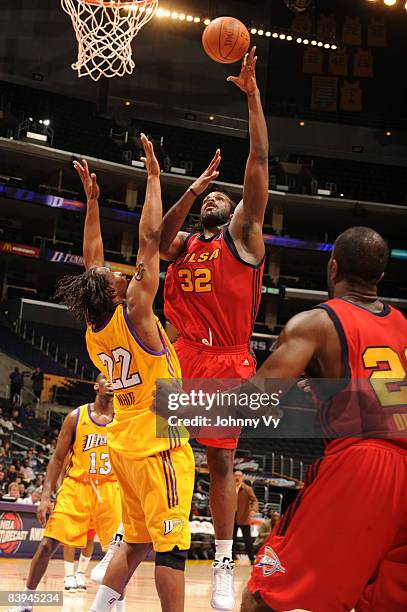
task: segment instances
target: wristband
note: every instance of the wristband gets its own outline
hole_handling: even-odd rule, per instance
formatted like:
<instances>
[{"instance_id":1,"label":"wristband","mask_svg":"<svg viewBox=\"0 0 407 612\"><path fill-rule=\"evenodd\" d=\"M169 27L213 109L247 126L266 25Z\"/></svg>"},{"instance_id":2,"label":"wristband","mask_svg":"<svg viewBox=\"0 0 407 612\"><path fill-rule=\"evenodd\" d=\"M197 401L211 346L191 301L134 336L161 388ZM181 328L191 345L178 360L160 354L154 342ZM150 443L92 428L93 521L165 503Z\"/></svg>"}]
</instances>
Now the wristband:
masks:
<instances>
[{"instance_id":1,"label":"wristband","mask_svg":"<svg viewBox=\"0 0 407 612\"><path fill-rule=\"evenodd\" d=\"M196 193L192 188L193 187L189 187L189 191L196 197L198 197L199 194Z\"/></svg>"}]
</instances>

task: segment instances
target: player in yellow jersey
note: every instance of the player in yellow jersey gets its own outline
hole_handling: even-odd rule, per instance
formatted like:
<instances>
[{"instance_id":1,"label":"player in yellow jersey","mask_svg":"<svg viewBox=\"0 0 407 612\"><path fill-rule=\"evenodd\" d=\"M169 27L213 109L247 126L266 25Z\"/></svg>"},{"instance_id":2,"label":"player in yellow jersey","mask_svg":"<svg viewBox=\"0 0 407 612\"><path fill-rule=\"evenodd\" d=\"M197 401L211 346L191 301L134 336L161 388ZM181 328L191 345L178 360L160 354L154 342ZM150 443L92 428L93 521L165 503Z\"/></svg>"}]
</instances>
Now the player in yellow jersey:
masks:
<instances>
[{"instance_id":1,"label":"player in yellow jersey","mask_svg":"<svg viewBox=\"0 0 407 612\"><path fill-rule=\"evenodd\" d=\"M60 432L55 451L48 465L40 504L37 511L37 516L41 524L45 529L44 536L31 562L25 591L34 592L45 573L50 559L60 544L81 548L86 548L88 530L94 528L99 537L102 547L107 547L120 522L121 516L120 490L111 465L107 440L106 430L113 417L113 387L104 374L99 374L95 384L96 399L94 403L81 406L67 415ZM50 497L66 463L66 474L58 493L53 511ZM28 606L10 608L15 612L29 612L32 608ZM51 514L47 522L47 513Z\"/></svg>"},{"instance_id":2,"label":"player in yellow jersey","mask_svg":"<svg viewBox=\"0 0 407 612\"><path fill-rule=\"evenodd\" d=\"M86 341L89 354L95 365L102 370L112 383L115 396L115 419L108 427L108 440L112 463L121 488L124 542L112 559L92 607L96 612L106 612L114 606L135 569L153 547L156 554L155 580L163 612L181 612L184 608L184 575L185 561L190 543L189 518L194 482L194 460L186 432L171 427L164 421L158 423L150 408L157 379L181 377L180 367L174 350L153 311L153 303L159 284L159 249L162 220L160 169L151 143L141 134L145 155L144 161L147 171L146 195L139 226L139 247L135 274L129 283L120 273L113 273L104 266L104 253L99 220L98 199L100 194L95 174L90 174L86 162L73 164L82 180L87 197L87 211L84 230L84 258L86 270L82 275L60 279L56 295L77 317L87 321Z\"/></svg>"}]
</instances>

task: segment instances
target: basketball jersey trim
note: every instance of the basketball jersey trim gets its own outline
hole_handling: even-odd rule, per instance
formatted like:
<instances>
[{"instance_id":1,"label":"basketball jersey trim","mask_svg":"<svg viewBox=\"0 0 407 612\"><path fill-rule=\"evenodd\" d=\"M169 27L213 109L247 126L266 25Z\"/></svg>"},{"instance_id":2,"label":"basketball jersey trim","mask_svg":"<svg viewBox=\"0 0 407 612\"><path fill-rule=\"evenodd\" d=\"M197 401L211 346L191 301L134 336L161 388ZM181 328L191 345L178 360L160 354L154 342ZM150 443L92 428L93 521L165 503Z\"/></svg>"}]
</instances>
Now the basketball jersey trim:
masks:
<instances>
[{"instance_id":1,"label":"basketball jersey trim","mask_svg":"<svg viewBox=\"0 0 407 612\"><path fill-rule=\"evenodd\" d=\"M98 333L105 329L109 324L112 320L115 313L116 309L119 304L117 304L114 310L104 323L101 326L97 327L92 327L92 332L94 333Z\"/></svg>"},{"instance_id":2,"label":"basketball jersey trim","mask_svg":"<svg viewBox=\"0 0 407 612\"><path fill-rule=\"evenodd\" d=\"M218 230L217 234L207 237L205 237L203 233L202 233L197 236L197 240L198 240L205 243L210 242L216 239L220 236L222 232Z\"/></svg>"},{"instance_id":3,"label":"basketball jersey trim","mask_svg":"<svg viewBox=\"0 0 407 612\"><path fill-rule=\"evenodd\" d=\"M326 304L319 304L314 308L324 310L328 315L331 319L334 325L340 341L342 352L342 361L344 368L345 372L344 379L351 379L351 370L349 362L349 352L348 345L345 332L338 316L331 307Z\"/></svg>"},{"instance_id":4,"label":"basketball jersey trim","mask_svg":"<svg viewBox=\"0 0 407 612\"><path fill-rule=\"evenodd\" d=\"M351 305L356 307L377 317L384 317L390 314L391 310L390 306L382 302L383 304L383 309L381 312L377 313L373 312L367 308L364 307L360 305L345 299L346 298L337 298L344 302Z\"/></svg>"},{"instance_id":5,"label":"basketball jersey trim","mask_svg":"<svg viewBox=\"0 0 407 612\"><path fill-rule=\"evenodd\" d=\"M75 442L76 438L77 428L79 420L80 412L80 408L79 406L76 410L76 420L74 428L73 435L72 444Z\"/></svg>"},{"instance_id":6,"label":"basketball jersey trim","mask_svg":"<svg viewBox=\"0 0 407 612\"><path fill-rule=\"evenodd\" d=\"M138 337L130 321L127 311L127 305L123 302L123 311L124 319L129 330L132 336L139 346L143 351L150 355L157 356L161 356L167 353L167 348L164 342L162 351L154 351L145 346L142 342ZM157 329L158 329L161 341L163 342L163 338L160 332L159 328L157 323Z\"/></svg>"},{"instance_id":7,"label":"basketball jersey trim","mask_svg":"<svg viewBox=\"0 0 407 612\"><path fill-rule=\"evenodd\" d=\"M232 255L242 264L256 270L260 269L265 259L265 254L261 260L258 264L252 264L243 260L239 254L229 231L228 227L224 232L223 237L224 235L224 241Z\"/></svg>"},{"instance_id":8,"label":"basketball jersey trim","mask_svg":"<svg viewBox=\"0 0 407 612\"><path fill-rule=\"evenodd\" d=\"M92 404L88 403L87 408L87 413L90 420L93 424L99 427L105 427L113 421L114 417L114 412L111 419L111 420L107 422L104 424L97 423L92 417L91 415L91 411L90 407L91 405Z\"/></svg>"}]
</instances>

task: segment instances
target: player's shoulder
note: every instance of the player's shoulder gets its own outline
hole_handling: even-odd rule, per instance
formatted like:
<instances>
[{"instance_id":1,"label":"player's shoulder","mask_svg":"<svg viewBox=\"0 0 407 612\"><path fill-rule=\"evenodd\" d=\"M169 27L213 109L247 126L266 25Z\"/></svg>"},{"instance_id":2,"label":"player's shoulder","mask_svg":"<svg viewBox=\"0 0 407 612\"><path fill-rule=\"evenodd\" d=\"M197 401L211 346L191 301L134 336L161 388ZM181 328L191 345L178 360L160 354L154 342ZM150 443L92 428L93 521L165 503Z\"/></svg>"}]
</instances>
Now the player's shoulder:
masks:
<instances>
[{"instance_id":1,"label":"player's shoulder","mask_svg":"<svg viewBox=\"0 0 407 612\"><path fill-rule=\"evenodd\" d=\"M326 310L319 308L314 308L310 310L301 312L293 316L288 322L285 327L286 334L301 335L309 335L318 332L322 332L331 328L332 322Z\"/></svg>"}]
</instances>

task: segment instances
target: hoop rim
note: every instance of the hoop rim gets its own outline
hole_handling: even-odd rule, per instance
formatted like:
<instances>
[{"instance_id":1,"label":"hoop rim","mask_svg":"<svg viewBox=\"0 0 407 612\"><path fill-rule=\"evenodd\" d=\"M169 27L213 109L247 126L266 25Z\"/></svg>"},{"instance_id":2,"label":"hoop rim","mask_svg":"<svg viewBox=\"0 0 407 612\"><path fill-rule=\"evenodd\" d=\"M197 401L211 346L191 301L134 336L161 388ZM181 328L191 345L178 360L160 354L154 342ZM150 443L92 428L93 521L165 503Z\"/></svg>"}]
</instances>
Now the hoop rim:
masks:
<instances>
[{"instance_id":1,"label":"hoop rim","mask_svg":"<svg viewBox=\"0 0 407 612\"><path fill-rule=\"evenodd\" d=\"M150 4L154 4L157 0L126 0L122 1L108 0L81 0L83 3L93 5L99 6L101 5L108 8L123 8L127 6L146 6Z\"/></svg>"}]
</instances>

